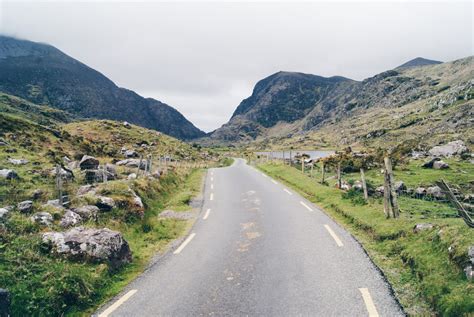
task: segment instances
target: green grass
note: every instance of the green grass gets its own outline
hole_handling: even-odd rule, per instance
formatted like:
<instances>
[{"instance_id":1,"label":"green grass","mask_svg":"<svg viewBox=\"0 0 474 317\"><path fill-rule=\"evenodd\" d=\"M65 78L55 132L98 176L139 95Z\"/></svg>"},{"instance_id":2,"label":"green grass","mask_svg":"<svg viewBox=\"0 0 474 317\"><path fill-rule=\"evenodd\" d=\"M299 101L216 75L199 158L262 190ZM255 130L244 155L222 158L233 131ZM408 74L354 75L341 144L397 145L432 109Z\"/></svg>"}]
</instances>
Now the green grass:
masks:
<instances>
[{"instance_id":1,"label":"green grass","mask_svg":"<svg viewBox=\"0 0 474 317\"><path fill-rule=\"evenodd\" d=\"M474 232L465 225L461 219L439 217L440 214L451 213L445 206L426 201L416 201L417 205L413 206L414 199L401 199L400 204L403 212L400 219L385 219L382 202L378 199L370 199L367 205L355 204L350 197L343 198L341 191L333 187L319 184L316 178L311 178L296 169L277 163L268 163L257 166L263 171L286 184L323 209L358 238L373 260L384 272L394 289L397 296L409 315L430 315L434 313L445 316L456 316L467 315L474 312L474 285L466 279L462 269L468 262L467 251L468 246L474 244ZM412 230L414 225L421 222L429 222L436 225L435 229L415 235ZM417 208L435 210L434 212L425 213Z\"/></svg>"}]
</instances>

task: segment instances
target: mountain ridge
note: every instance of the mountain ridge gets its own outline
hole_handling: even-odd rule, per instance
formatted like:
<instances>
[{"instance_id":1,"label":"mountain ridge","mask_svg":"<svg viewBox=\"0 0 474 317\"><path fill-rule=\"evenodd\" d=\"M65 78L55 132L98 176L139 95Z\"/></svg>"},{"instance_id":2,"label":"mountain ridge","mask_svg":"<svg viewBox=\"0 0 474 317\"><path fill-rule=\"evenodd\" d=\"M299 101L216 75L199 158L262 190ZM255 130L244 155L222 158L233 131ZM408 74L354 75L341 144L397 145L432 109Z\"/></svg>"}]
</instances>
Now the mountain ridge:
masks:
<instances>
[{"instance_id":1,"label":"mountain ridge","mask_svg":"<svg viewBox=\"0 0 474 317\"><path fill-rule=\"evenodd\" d=\"M0 91L17 96L37 104L45 104L66 111L83 118L108 119L126 121L148 128L154 129L177 138L188 140L204 136L204 132L198 129L174 108L160 101L150 98L144 98L133 91L118 86L104 75L96 70L62 52L54 46L0 35Z\"/></svg>"}]
</instances>

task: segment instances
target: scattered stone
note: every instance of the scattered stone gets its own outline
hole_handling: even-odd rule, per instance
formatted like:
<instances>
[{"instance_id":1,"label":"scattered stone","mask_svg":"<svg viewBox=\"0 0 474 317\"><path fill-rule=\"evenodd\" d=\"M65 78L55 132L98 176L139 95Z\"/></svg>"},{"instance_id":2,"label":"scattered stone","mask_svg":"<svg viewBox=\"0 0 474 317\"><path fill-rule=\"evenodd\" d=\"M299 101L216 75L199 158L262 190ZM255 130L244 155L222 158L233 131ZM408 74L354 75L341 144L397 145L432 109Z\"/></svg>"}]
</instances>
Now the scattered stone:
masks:
<instances>
[{"instance_id":1,"label":"scattered stone","mask_svg":"<svg viewBox=\"0 0 474 317\"><path fill-rule=\"evenodd\" d=\"M27 200L28 201L23 201L17 204L17 209L22 213L30 213L33 209L33 201Z\"/></svg>"},{"instance_id":2,"label":"scattered stone","mask_svg":"<svg viewBox=\"0 0 474 317\"><path fill-rule=\"evenodd\" d=\"M95 186L91 185L83 185L82 187L81 185L77 191L77 195L79 196L86 195L88 193L95 194Z\"/></svg>"},{"instance_id":3,"label":"scattered stone","mask_svg":"<svg viewBox=\"0 0 474 317\"><path fill-rule=\"evenodd\" d=\"M431 186L433 187L428 187L426 190L426 194L432 196L437 199L444 198L444 196L445 196L440 187L436 186Z\"/></svg>"},{"instance_id":4,"label":"scattered stone","mask_svg":"<svg viewBox=\"0 0 474 317\"><path fill-rule=\"evenodd\" d=\"M132 173L128 175L127 179L129 180L133 180L137 178L137 174L136 173Z\"/></svg>"},{"instance_id":5,"label":"scattered stone","mask_svg":"<svg viewBox=\"0 0 474 317\"><path fill-rule=\"evenodd\" d=\"M129 129L131 128L131 124L126 121L124 121L123 124L123 126Z\"/></svg>"},{"instance_id":6,"label":"scattered stone","mask_svg":"<svg viewBox=\"0 0 474 317\"><path fill-rule=\"evenodd\" d=\"M106 172L107 170L109 177L110 175L110 179L117 179L117 175L116 166L113 164L107 163L105 166Z\"/></svg>"},{"instance_id":7,"label":"scattered stone","mask_svg":"<svg viewBox=\"0 0 474 317\"><path fill-rule=\"evenodd\" d=\"M0 172L0 178L3 178L9 180L14 179L18 179L19 177L15 170L7 169L1 169Z\"/></svg>"},{"instance_id":8,"label":"scattered stone","mask_svg":"<svg viewBox=\"0 0 474 317\"><path fill-rule=\"evenodd\" d=\"M363 190L363 186L361 181L357 180L356 180L353 185L352 187L358 190Z\"/></svg>"},{"instance_id":9,"label":"scattered stone","mask_svg":"<svg viewBox=\"0 0 474 317\"><path fill-rule=\"evenodd\" d=\"M96 220L98 215L99 209L97 206L91 205L87 205L76 208L73 209L73 210L76 214L80 215L83 219L88 220Z\"/></svg>"},{"instance_id":10,"label":"scattered stone","mask_svg":"<svg viewBox=\"0 0 474 317\"><path fill-rule=\"evenodd\" d=\"M352 186L348 183L344 181L342 182L341 183L341 188L339 189L344 190L350 190Z\"/></svg>"},{"instance_id":11,"label":"scattered stone","mask_svg":"<svg viewBox=\"0 0 474 317\"><path fill-rule=\"evenodd\" d=\"M97 201L96 205L100 210L104 211L108 211L112 210L115 206L115 202L112 198L103 196L99 196L98 199L98 203Z\"/></svg>"},{"instance_id":12,"label":"scattered stone","mask_svg":"<svg viewBox=\"0 0 474 317\"><path fill-rule=\"evenodd\" d=\"M195 218L196 216L194 212L176 212L172 210L164 210L159 214L159 218L163 218L166 219L170 218L173 219L186 220Z\"/></svg>"},{"instance_id":13,"label":"scattered stone","mask_svg":"<svg viewBox=\"0 0 474 317\"><path fill-rule=\"evenodd\" d=\"M418 233L425 230L429 230L434 228L434 225L429 223L420 223L415 225L413 231L414 233Z\"/></svg>"},{"instance_id":14,"label":"scattered stone","mask_svg":"<svg viewBox=\"0 0 474 317\"><path fill-rule=\"evenodd\" d=\"M411 155L412 159L416 159L415 160L424 158L426 157L426 153L421 151L412 151Z\"/></svg>"},{"instance_id":15,"label":"scattered stone","mask_svg":"<svg viewBox=\"0 0 474 317\"><path fill-rule=\"evenodd\" d=\"M417 197L421 197L425 195L426 195L426 188L422 187L419 187L415 189L415 194Z\"/></svg>"},{"instance_id":16,"label":"scattered stone","mask_svg":"<svg viewBox=\"0 0 474 317\"><path fill-rule=\"evenodd\" d=\"M107 262L113 269L132 261L132 254L128 244L120 232L114 231L107 228L99 229L95 229L80 227L76 227L64 232L48 232L43 234L42 238L43 242L48 244L52 247L51 252L55 254L62 255L74 260L96 262Z\"/></svg>"},{"instance_id":17,"label":"scattered stone","mask_svg":"<svg viewBox=\"0 0 474 317\"><path fill-rule=\"evenodd\" d=\"M59 199L56 199L52 200L48 200L46 204L44 205L49 206L51 206L58 209L64 209L64 205L62 205L59 201Z\"/></svg>"},{"instance_id":18,"label":"scattered stone","mask_svg":"<svg viewBox=\"0 0 474 317\"><path fill-rule=\"evenodd\" d=\"M29 161L25 159L18 159L8 158L7 160L10 164L17 165L24 165L29 163Z\"/></svg>"},{"instance_id":19,"label":"scattered stone","mask_svg":"<svg viewBox=\"0 0 474 317\"><path fill-rule=\"evenodd\" d=\"M51 214L47 212L37 212L39 213L35 213L30 219L34 222L41 225L46 226L50 226L53 222L53 218Z\"/></svg>"},{"instance_id":20,"label":"scattered stone","mask_svg":"<svg viewBox=\"0 0 474 317\"><path fill-rule=\"evenodd\" d=\"M384 188L385 190L384 186L380 186L376 188L375 187L375 192L380 195L383 195L384 193Z\"/></svg>"},{"instance_id":21,"label":"scattered stone","mask_svg":"<svg viewBox=\"0 0 474 317\"><path fill-rule=\"evenodd\" d=\"M468 151L468 150L463 141L459 140L455 141L453 141L448 143L444 145L436 146L429 150L429 154L432 156L436 156L449 157L456 155L460 155Z\"/></svg>"},{"instance_id":22,"label":"scattered stone","mask_svg":"<svg viewBox=\"0 0 474 317\"><path fill-rule=\"evenodd\" d=\"M100 169L101 170L95 169L91 169L93 170L85 170L85 181L91 184L94 183L98 183L111 180L115 180L116 176L116 175L113 174L106 170Z\"/></svg>"},{"instance_id":23,"label":"scattered stone","mask_svg":"<svg viewBox=\"0 0 474 317\"><path fill-rule=\"evenodd\" d=\"M2 220L7 217L9 213L13 210L14 207L12 206L6 206L2 208L0 208L0 220Z\"/></svg>"},{"instance_id":24,"label":"scattered stone","mask_svg":"<svg viewBox=\"0 0 474 317\"><path fill-rule=\"evenodd\" d=\"M75 226L82 222L82 217L74 211L68 210L63 216L60 222L60 226L64 228L68 228L74 226Z\"/></svg>"},{"instance_id":25,"label":"scattered stone","mask_svg":"<svg viewBox=\"0 0 474 317\"><path fill-rule=\"evenodd\" d=\"M41 199L44 195L45 194L43 190L41 189L37 189L33 191L32 196L31 196L33 200L37 200Z\"/></svg>"},{"instance_id":26,"label":"scattered stone","mask_svg":"<svg viewBox=\"0 0 474 317\"><path fill-rule=\"evenodd\" d=\"M141 159L124 159L126 160L122 160L116 163L116 165L120 166L124 166L134 168L138 168L139 164L140 166L140 169L144 170L145 169L146 161L144 160L143 159L140 165L140 160Z\"/></svg>"},{"instance_id":27,"label":"scattered stone","mask_svg":"<svg viewBox=\"0 0 474 317\"><path fill-rule=\"evenodd\" d=\"M99 165L99 161L94 157L86 155L84 155L81 160L79 164L80 169L82 170L97 169Z\"/></svg>"},{"instance_id":28,"label":"scattered stone","mask_svg":"<svg viewBox=\"0 0 474 317\"><path fill-rule=\"evenodd\" d=\"M139 157L139 154L134 150L127 150L124 152L124 156L127 158L135 158Z\"/></svg>"},{"instance_id":29,"label":"scattered stone","mask_svg":"<svg viewBox=\"0 0 474 317\"><path fill-rule=\"evenodd\" d=\"M394 187L395 191L399 194L406 190L407 188L403 181L398 181L394 183Z\"/></svg>"},{"instance_id":30,"label":"scattered stone","mask_svg":"<svg viewBox=\"0 0 474 317\"><path fill-rule=\"evenodd\" d=\"M449 168L449 164L441 160L439 160L434 162L433 163L433 169L447 169Z\"/></svg>"},{"instance_id":31,"label":"scattered stone","mask_svg":"<svg viewBox=\"0 0 474 317\"><path fill-rule=\"evenodd\" d=\"M435 157L424 163L422 165L423 168L433 168L433 166L436 161L440 161L441 159L437 157Z\"/></svg>"},{"instance_id":32,"label":"scattered stone","mask_svg":"<svg viewBox=\"0 0 474 317\"><path fill-rule=\"evenodd\" d=\"M65 156L62 158L62 159L65 164L68 164L72 162L72 161L69 157Z\"/></svg>"},{"instance_id":33,"label":"scattered stone","mask_svg":"<svg viewBox=\"0 0 474 317\"><path fill-rule=\"evenodd\" d=\"M59 172L61 179L66 180L70 180L74 179L74 175L72 171L70 169L66 169L62 167L59 170ZM57 176L57 172L56 168L53 168L50 173L50 174L52 177L56 177Z\"/></svg>"},{"instance_id":34,"label":"scattered stone","mask_svg":"<svg viewBox=\"0 0 474 317\"><path fill-rule=\"evenodd\" d=\"M144 210L144 205L141 199L134 191L130 189L131 192L133 196L133 203L135 208L142 210Z\"/></svg>"}]
</instances>

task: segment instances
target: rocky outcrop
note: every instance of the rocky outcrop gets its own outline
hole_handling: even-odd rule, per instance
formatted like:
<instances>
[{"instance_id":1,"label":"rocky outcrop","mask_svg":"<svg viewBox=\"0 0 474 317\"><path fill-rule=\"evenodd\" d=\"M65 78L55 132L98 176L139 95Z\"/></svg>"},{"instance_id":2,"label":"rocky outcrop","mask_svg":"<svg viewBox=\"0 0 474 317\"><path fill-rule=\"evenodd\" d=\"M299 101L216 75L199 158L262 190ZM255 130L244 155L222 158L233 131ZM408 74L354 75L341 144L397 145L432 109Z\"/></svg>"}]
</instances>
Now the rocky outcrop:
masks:
<instances>
[{"instance_id":1,"label":"rocky outcrop","mask_svg":"<svg viewBox=\"0 0 474 317\"><path fill-rule=\"evenodd\" d=\"M28 201L23 201L17 204L17 208L20 213L25 213L23 214L30 213L33 209L33 201L27 200Z\"/></svg>"},{"instance_id":2,"label":"rocky outcrop","mask_svg":"<svg viewBox=\"0 0 474 317\"><path fill-rule=\"evenodd\" d=\"M47 212L37 212L39 213L35 213L30 219L34 222L40 225L47 226L51 226L53 222L53 218L51 214Z\"/></svg>"},{"instance_id":3,"label":"rocky outcrop","mask_svg":"<svg viewBox=\"0 0 474 317\"><path fill-rule=\"evenodd\" d=\"M76 227L64 232L48 232L43 234L42 239L44 243L50 246L50 251L54 254L61 255L73 260L97 262L107 262L113 269L132 261L132 254L128 244L120 232L114 231L107 228L100 229L96 229L80 227Z\"/></svg>"},{"instance_id":4,"label":"rocky outcrop","mask_svg":"<svg viewBox=\"0 0 474 317\"><path fill-rule=\"evenodd\" d=\"M99 212L99 208L96 206L90 205L87 205L79 207L72 209L72 210L86 220L93 220L97 219L97 216Z\"/></svg>"},{"instance_id":5,"label":"rocky outcrop","mask_svg":"<svg viewBox=\"0 0 474 317\"><path fill-rule=\"evenodd\" d=\"M436 146L429 150L429 154L432 156L440 157L450 157L456 155L460 155L466 152L467 152L467 148L462 140L458 140L457 141L453 141L448 143L444 145Z\"/></svg>"},{"instance_id":6,"label":"rocky outcrop","mask_svg":"<svg viewBox=\"0 0 474 317\"><path fill-rule=\"evenodd\" d=\"M113 198L102 196L98 196L98 200L96 204L96 205L100 210L104 211L108 211L112 210L115 206L115 202Z\"/></svg>"}]
</instances>

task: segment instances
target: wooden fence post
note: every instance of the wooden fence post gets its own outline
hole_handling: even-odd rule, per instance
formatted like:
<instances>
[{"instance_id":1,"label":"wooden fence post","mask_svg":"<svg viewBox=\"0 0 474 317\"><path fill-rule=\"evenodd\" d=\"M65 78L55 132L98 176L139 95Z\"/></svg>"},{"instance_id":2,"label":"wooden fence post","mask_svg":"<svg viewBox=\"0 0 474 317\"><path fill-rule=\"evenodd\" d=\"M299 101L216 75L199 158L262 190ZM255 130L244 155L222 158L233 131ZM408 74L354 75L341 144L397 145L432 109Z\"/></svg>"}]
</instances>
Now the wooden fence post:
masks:
<instances>
[{"instance_id":1,"label":"wooden fence post","mask_svg":"<svg viewBox=\"0 0 474 317\"><path fill-rule=\"evenodd\" d=\"M368 194L367 185L365 177L365 172L363 167L361 167L360 170L362 186L363 188L364 198L367 202L368 198Z\"/></svg>"},{"instance_id":2,"label":"wooden fence post","mask_svg":"<svg viewBox=\"0 0 474 317\"><path fill-rule=\"evenodd\" d=\"M324 184L325 180L325 165L324 161L322 161L321 166L321 172L322 176L321 180L321 184Z\"/></svg>"},{"instance_id":3,"label":"wooden fence post","mask_svg":"<svg viewBox=\"0 0 474 317\"><path fill-rule=\"evenodd\" d=\"M342 185L341 172L341 164L340 160L337 164L337 185L340 190Z\"/></svg>"},{"instance_id":4,"label":"wooden fence post","mask_svg":"<svg viewBox=\"0 0 474 317\"><path fill-rule=\"evenodd\" d=\"M394 187L394 182L392 166L391 161L389 157L384 157L385 173L384 177L385 181L384 190L384 197L387 202L387 211L389 212L389 216L391 216L394 218L399 218L399 208L397 200L397 194Z\"/></svg>"}]
</instances>

